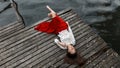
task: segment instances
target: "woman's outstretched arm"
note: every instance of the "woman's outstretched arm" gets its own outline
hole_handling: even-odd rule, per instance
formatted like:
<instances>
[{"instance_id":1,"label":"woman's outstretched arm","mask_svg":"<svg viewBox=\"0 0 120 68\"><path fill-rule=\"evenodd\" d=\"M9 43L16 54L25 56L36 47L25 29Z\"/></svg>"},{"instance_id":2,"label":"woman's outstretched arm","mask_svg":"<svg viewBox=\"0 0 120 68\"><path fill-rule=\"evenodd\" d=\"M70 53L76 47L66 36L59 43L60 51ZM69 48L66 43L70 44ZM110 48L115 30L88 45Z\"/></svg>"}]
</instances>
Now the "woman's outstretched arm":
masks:
<instances>
[{"instance_id":1,"label":"woman's outstretched arm","mask_svg":"<svg viewBox=\"0 0 120 68\"><path fill-rule=\"evenodd\" d=\"M56 17L56 12L53 10L47 5L46 8L51 12L47 14L49 15L48 16L52 18Z\"/></svg>"}]
</instances>

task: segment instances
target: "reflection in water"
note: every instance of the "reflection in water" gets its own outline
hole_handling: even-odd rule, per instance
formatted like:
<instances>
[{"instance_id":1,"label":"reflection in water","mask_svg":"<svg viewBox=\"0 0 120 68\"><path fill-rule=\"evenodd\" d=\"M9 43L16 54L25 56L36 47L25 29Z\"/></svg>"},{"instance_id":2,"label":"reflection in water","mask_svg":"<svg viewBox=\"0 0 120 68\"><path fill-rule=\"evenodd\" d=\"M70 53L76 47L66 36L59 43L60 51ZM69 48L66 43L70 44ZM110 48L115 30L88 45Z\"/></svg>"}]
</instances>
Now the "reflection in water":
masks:
<instances>
[{"instance_id":1,"label":"reflection in water","mask_svg":"<svg viewBox=\"0 0 120 68\"><path fill-rule=\"evenodd\" d=\"M101 36L106 42L120 54L120 48L119 44L120 30L120 0L14 0L18 3L20 12L22 15L24 19L27 26L28 26L46 17L48 12L48 10L44 7L47 5L51 6L57 13L59 11L65 9L69 7L72 7L80 16L84 21L92 26ZM14 13L15 12L10 9L6 11L5 11L1 14L0 15L0 26L5 25L9 23L10 23L16 19ZM0 7L1 9L1 5L4 6L3 3L0 3Z\"/></svg>"}]
</instances>

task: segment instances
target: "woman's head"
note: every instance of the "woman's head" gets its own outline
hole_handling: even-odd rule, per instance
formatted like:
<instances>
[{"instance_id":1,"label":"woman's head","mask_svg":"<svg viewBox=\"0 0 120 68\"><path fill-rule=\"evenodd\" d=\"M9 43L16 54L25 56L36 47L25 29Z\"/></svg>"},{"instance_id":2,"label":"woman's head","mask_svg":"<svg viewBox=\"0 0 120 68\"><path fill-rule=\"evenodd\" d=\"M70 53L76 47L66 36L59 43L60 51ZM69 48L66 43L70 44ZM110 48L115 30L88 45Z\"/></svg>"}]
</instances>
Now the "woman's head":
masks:
<instances>
[{"instance_id":1,"label":"woman's head","mask_svg":"<svg viewBox=\"0 0 120 68\"><path fill-rule=\"evenodd\" d=\"M65 62L69 64L79 64L80 66L84 64L85 63L85 59L80 56L77 52L75 48L71 45L67 47L67 53L64 59L64 63Z\"/></svg>"},{"instance_id":2,"label":"woman's head","mask_svg":"<svg viewBox=\"0 0 120 68\"><path fill-rule=\"evenodd\" d=\"M67 52L71 54L72 54L76 53L76 49L71 45L68 45L67 48Z\"/></svg>"}]
</instances>

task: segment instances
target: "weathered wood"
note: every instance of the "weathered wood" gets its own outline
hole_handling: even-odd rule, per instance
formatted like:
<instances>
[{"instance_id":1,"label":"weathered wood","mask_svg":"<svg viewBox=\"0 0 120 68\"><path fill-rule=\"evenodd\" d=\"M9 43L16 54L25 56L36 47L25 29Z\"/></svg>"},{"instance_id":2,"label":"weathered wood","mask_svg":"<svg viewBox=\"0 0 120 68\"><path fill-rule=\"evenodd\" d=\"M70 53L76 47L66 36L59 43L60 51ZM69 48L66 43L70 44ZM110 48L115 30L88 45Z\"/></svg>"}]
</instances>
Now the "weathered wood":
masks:
<instances>
[{"instance_id":1,"label":"weathered wood","mask_svg":"<svg viewBox=\"0 0 120 68\"><path fill-rule=\"evenodd\" d=\"M110 49L106 50L108 51L102 51L97 54L94 55L89 58L85 65L82 66L82 68L86 68L95 66L96 64L100 62L103 58L108 57L110 55L108 53L112 54L110 53L114 52ZM95 67L98 68L100 67ZM79 68L78 66L77 68Z\"/></svg>"},{"instance_id":2,"label":"weathered wood","mask_svg":"<svg viewBox=\"0 0 120 68\"><path fill-rule=\"evenodd\" d=\"M79 66L77 65L72 65L64 63L63 59L66 53L66 50L63 50L58 47L54 42L53 44L54 39L58 37L57 36L49 34L39 32L35 31L33 27L41 22L46 21L50 21L50 19L48 17L36 23L21 30L11 34L8 36L4 37L0 39L0 68L79 68ZM99 68L116 67L116 68L118 67L120 63L119 57L120 57L116 52L109 48L102 38L95 33L88 25L84 23L76 13L70 9L66 9L61 12L57 13L66 21L68 21L73 31L74 36L75 34L76 43L75 48L77 49L78 53L80 53L83 58L87 59L87 62L82 66L80 67L85 68ZM6 27L6 29L4 29L9 31L9 28L14 28L12 27ZM16 24L15 26L17 26ZM113 61L110 61L111 60Z\"/></svg>"},{"instance_id":3,"label":"weathered wood","mask_svg":"<svg viewBox=\"0 0 120 68\"><path fill-rule=\"evenodd\" d=\"M14 50L8 51L8 53L6 53L6 54L4 53L4 54L2 53L1 56L3 56L3 58L2 59L6 59L7 57L13 56L13 55L18 54L20 51L23 51L25 49L32 46L33 45L35 46L34 44L39 42L39 41L41 44L42 42L40 42L42 39L44 39L47 35L45 35L43 36L43 35L39 35L32 38L32 39L28 40L28 42L18 45L18 47L15 47L13 48ZM54 36L51 36L49 38ZM24 46L22 46L24 44ZM34 41L34 40L36 40ZM37 40L36 39L37 39ZM45 41L45 40L44 41ZM30 42L31 41L31 42ZM27 46L26 46L27 45ZM25 46L25 47L24 46ZM2 54L3 54L3 55Z\"/></svg>"},{"instance_id":4,"label":"weathered wood","mask_svg":"<svg viewBox=\"0 0 120 68\"><path fill-rule=\"evenodd\" d=\"M18 23L18 21L16 21L14 22L2 27L1 29L0 27L0 31L5 30L8 28L14 27L12 26L17 24L15 23Z\"/></svg>"},{"instance_id":5,"label":"weathered wood","mask_svg":"<svg viewBox=\"0 0 120 68\"><path fill-rule=\"evenodd\" d=\"M110 67L113 66L116 62L120 62L114 54L114 51L112 49L112 54L108 53L109 54L109 58L107 57L106 57L102 60L101 61L101 62L97 64L98 65L94 67L108 68L112 68Z\"/></svg>"},{"instance_id":6,"label":"weathered wood","mask_svg":"<svg viewBox=\"0 0 120 68\"><path fill-rule=\"evenodd\" d=\"M38 32L33 34L29 36L28 36L21 40L19 40L19 41L12 44L9 44L10 45L3 48L1 48L0 53L4 52L9 49L16 45L17 45L25 41L30 39L31 38L32 38L40 33ZM11 41L7 41L9 42L6 42L6 44L10 42L11 43ZM15 40L17 40L16 38Z\"/></svg>"},{"instance_id":7,"label":"weathered wood","mask_svg":"<svg viewBox=\"0 0 120 68\"><path fill-rule=\"evenodd\" d=\"M32 65L31 63L30 65ZM77 31L76 30L76 32L77 32ZM37 58L37 60L38 60L38 59Z\"/></svg>"},{"instance_id":8,"label":"weathered wood","mask_svg":"<svg viewBox=\"0 0 120 68\"><path fill-rule=\"evenodd\" d=\"M20 30L24 28L23 24L22 24L18 22L16 24L11 26L11 27L0 31L0 39L1 39L11 34Z\"/></svg>"},{"instance_id":9,"label":"weathered wood","mask_svg":"<svg viewBox=\"0 0 120 68\"><path fill-rule=\"evenodd\" d=\"M98 37L93 38L92 40L85 44L83 45L85 46L81 46L80 49L78 49L80 53L85 51L90 48L96 45L101 45L99 44L104 42L100 40L102 39L101 38L97 36ZM70 68L78 66L76 65L72 65L70 66L68 67ZM99 42L101 43L98 43ZM83 56L83 55L82 54L82 56ZM87 58L86 57L86 59L87 59Z\"/></svg>"},{"instance_id":10,"label":"weathered wood","mask_svg":"<svg viewBox=\"0 0 120 68\"><path fill-rule=\"evenodd\" d=\"M108 68L110 68L112 63L113 65L116 61L117 62L116 58L113 54L113 53L108 57L110 58L105 58L105 61L101 61L101 65L99 65L99 67ZM106 66L106 64L107 64L107 65Z\"/></svg>"},{"instance_id":11,"label":"weathered wood","mask_svg":"<svg viewBox=\"0 0 120 68\"><path fill-rule=\"evenodd\" d=\"M75 26L75 25L74 24L74 26Z\"/></svg>"},{"instance_id":12,"label":"weathered wood","mask_svg":"<svg viewBox=\"0 0 120 68\"><path fill-rule=\"evenodd\" d=\"M120 66L120 61L118 62L117 62L112 66L110 67L113 68L119 68Z\"/></svg>"},{"instance_id":13,"label":"weathered wood","mask_svg":"<svg viewBox=\"0 0 120 68\"><path fill-rule=\"evenodd\" d=\"M74 26L75 26L75 25L74 24ZM72 25L72 27L73 27L73 26Z\"/></svg>"},{"instance_id":14,"label":"weathered wood","mask_svg":"<svg viewBox=\"0 0 120 68\"><path fill-rule=\"evenodd\" d=\"M84 67L88 68L87 67L95 67L95 65L97 65L102 60L110 55L109 54L110 54L113 52L110 48L108 51L105 51L105 53L104 52L103 53L102 52L100 54L97 54L90 59L89 59L89 62L87 63L87 65L84 65ZM108 54L108 53L110 53Z\"/></svg>"},{"instance_id":15,"label":"weathered wood","mask_svg":"<svg viewBox=\"0 0 120 68\"><path fill-rule=\"evenodd\" d=\"M23 54L23 57L25 55L25 57L21 58L20 61L14 62L16 63L9 65L11 66L7 66L9 67L7 68L16 66L30 59L31 58L32 58L36 55L43 52L49 48L53 46L52 45L48 45L54 40L52 40L49 42L45 44L50 46L46 46L46 47L42 45L41 46L42 42L40 45L40 43L35 45L37 45L35 48L35 46L30 48L28 52L24 52L29 54L26 55L26 54ZM22 56L18 57L19 58ZM45 41L45 40L44 39L44 41ZM46 41L47 41L47 40L46 39ZM33 50L34 50L34 51L33 52Z\"/></svg>"}]
</instances>

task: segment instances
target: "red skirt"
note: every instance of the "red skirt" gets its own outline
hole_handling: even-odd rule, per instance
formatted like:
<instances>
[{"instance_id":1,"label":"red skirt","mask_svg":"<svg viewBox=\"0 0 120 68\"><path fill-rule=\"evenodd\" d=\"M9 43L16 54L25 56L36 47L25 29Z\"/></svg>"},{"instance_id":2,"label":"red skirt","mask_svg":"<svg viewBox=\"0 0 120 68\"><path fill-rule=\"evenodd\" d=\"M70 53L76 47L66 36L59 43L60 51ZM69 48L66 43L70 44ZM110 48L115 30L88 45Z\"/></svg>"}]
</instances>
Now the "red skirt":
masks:
<instances>
[{"instance_id":1,"label":"red skirt","mask_svg":"<svg viewBox=\"0 0 120 68\"><path fill-rule=\"evenodd\" d=\"M46 22L42 22L36 26L35 27L34 29L38 31L43 32L50 34L52 33L53 34L57 34L63 30L68 29L68 26L66 22L61 18L57 15L55 16L57 17L52 18L52 20L53 21L49 22L44 21Z\"/></svg>"}]
</instances>

